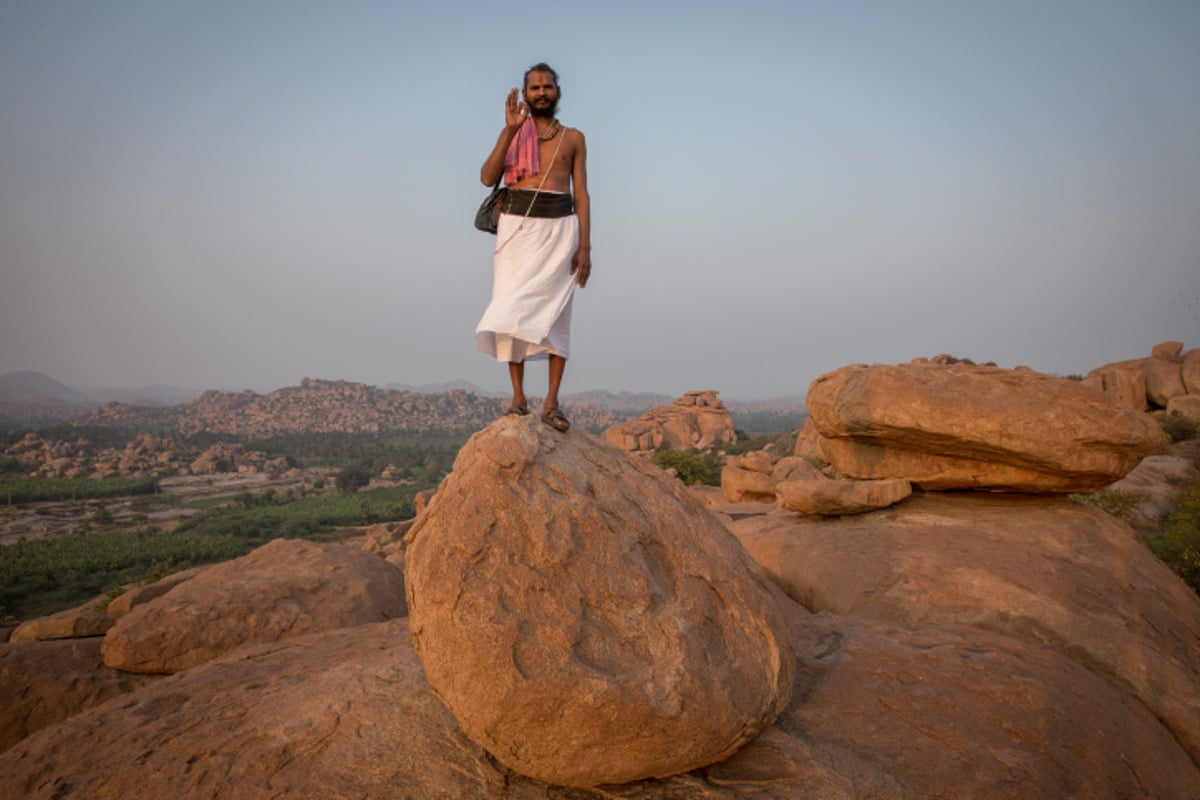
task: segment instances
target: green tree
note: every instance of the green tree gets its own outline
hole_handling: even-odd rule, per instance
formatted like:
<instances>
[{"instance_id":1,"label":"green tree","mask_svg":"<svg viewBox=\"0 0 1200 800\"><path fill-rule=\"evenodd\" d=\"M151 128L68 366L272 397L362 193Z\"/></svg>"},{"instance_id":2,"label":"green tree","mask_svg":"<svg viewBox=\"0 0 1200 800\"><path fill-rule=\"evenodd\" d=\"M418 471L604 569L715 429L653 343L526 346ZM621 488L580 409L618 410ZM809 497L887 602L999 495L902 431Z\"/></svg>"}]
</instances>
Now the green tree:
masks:
<instances>
[{"instance_id":1,"label":"green tree","mask_svg":"<svg viewBox=\"0 0 1200 800\"><path fill-rule=\"evenodd\" d=\"M335 484L339 493L346 494L353 494L360 488L367 485L371 479L367 468L361 464L354 464L345 467L338 472L335 478Z\"/></svg>"}]
</instances>

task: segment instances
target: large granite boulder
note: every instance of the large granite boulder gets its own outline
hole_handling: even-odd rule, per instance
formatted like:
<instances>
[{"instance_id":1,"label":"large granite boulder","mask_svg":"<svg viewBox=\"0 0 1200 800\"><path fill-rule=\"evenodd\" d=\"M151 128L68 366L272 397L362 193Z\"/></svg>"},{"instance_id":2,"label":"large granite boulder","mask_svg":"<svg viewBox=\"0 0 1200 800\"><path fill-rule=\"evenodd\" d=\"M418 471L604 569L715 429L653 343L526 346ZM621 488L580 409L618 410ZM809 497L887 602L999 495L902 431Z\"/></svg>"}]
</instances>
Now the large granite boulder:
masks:
<instances>
[{"instance_id":1,"label":"large granite boulder","mask_svg":"<svg viewBox=\"0 0 1200 800\"><path fill-rule=\"evenodd\" d=\"M770 724L788 702L795 656L794 635L786 615L787 602L718 520L704 509L679 481L585 433L558 434L535 418L507 417L475 435L461 450L452 471L408 536L406 579L411 629L429 681L472 739L514 771L559 785L590 786L679 773L726 758Z\"/></svg>"},{"instance_id":2,"label":"large granite boulder","mask_svg":"<svg viewBox=\"0 0 1200 800\"><path fill-rule=\"evenodd\" d=\"M909 623L966 624L1050 646L1099 674L1112 676L1166 725L1186 750L1200 761L1200 598L1148 551L1126 524L1100 511L1067 498L993 494L945 495L916 495L888 511L821 521L782 512L731 521L730 527L755 558L792 597L812 610Z\"/></svg>"},{"instance_id":3,"label":"large granite boulder","mask_svg":"<svg viewBox=\"0 0 1200 800\"><path fill-rule=\"evenodd\" d=\"M923 489L982 488L1032 492L1090 492L1121 478L1160 443L1160 430L1153 419L1082 383L1024 370L1011 370L960 364L928 364L849 366L818 378L810 387L807 406L822 437L822 453L844 477L863 479L904 478Z\"/></svg>"},{"instance_id":4,"label":"large granite boulder","mask_svg":"<svg viewBox=\"0 0 1200 800\"><path fill-rule=\"evenodd\" d=\"M1154 407L1165 409L1172 398L1188 394L1183 378L1181 364L1178 359L1170 360L1163 358L1150 358L1143 360L1143 368L1146 376L1147 398Z\"/></svg>"},{"instance_id":5,"label":"large granite boulder","mask_svg":"<svg viewBox=\"0 0 1200 800\"><path fill-rule=\"evenodd\" d=\"M102 650L105 664L112 668L141 673L175 673L237 648L326 629L359 625L399 617L406 614L402 572L382 558L351 546L280 539L269 542L244 557L206 568L159 597L129 610L106 634Z\"/></svg>"}]
</instances>

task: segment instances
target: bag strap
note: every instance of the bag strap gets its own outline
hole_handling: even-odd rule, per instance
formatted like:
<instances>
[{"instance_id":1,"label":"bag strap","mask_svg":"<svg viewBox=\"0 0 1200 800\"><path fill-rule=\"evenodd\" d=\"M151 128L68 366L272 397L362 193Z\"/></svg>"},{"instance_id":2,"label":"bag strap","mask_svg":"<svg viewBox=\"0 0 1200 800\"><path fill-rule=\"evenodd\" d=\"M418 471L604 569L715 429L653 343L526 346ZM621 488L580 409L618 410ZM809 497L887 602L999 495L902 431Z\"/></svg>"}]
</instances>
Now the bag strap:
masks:
<instances>
[{"instance_id":1,"label":"bag strap","mask_svg":"<svg viewBox=\"0 0 1200 800\"><path fill-rule=\"evenodd\" d=\"M533 206L557 160L557 156L560 150L563 140L565 140L569 128L562 127L559 140L557 144L549 166L543 173L543 177L538 186L533 197L530 202L520 224L506 240L496 248L495 252L499 252L521 229L528 218Z\"/></svg>"}]
</instances>

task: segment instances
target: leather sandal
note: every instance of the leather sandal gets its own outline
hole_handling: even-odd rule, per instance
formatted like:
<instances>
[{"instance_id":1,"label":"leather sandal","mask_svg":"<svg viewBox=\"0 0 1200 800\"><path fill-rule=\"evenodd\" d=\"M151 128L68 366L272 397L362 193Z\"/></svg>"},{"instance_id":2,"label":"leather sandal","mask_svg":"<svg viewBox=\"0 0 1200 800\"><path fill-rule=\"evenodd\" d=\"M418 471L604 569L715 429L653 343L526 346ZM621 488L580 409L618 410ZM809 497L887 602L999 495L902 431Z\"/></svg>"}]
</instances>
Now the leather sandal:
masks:
<instances>
[{"instance_id":1,"label":"leather sandal","mask_svg":"<svg viewBox=\"0 0 1200 800\"><path fill-rule=\"evenodd\" d=\"M520 405L516 404L511 404L505 412L505 416L527 416L530 412L528 406L523 404Z\"/></svg>"},{"instance_id":2,"label":"leather sandal","mask_svg":"<svg viewBox=\"0 0 1200 800\"><path fill-rule=\"evenodd\" d=\"M544 411L541 416L542 421L557 431L562 432L567 432L570 427L570 422L563 414L559 408L555 408Z\"/></svg>"}]
</instances>

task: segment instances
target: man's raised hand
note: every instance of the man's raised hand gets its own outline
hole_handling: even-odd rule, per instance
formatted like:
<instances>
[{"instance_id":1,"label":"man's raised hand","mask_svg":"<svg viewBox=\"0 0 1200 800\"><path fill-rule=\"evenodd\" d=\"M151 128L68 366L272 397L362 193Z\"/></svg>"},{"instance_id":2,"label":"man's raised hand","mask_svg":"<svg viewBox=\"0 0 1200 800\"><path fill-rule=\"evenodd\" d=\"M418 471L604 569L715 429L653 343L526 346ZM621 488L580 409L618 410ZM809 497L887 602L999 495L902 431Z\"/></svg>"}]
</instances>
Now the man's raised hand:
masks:
<instances>
[{"instance_id":1,"label":"man's raised hand","mask_svg":"<svg viewBox=\"0 0 1200 800\"><path fill-rule=\"evenodd\" d=\"M518 88L513 88L509 93L506 100L506 123L509 128L516 129L520 127L524 122L528 115L528 108L525 103L518 101Z\"/></svg>"}]
</instances>

